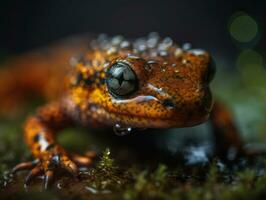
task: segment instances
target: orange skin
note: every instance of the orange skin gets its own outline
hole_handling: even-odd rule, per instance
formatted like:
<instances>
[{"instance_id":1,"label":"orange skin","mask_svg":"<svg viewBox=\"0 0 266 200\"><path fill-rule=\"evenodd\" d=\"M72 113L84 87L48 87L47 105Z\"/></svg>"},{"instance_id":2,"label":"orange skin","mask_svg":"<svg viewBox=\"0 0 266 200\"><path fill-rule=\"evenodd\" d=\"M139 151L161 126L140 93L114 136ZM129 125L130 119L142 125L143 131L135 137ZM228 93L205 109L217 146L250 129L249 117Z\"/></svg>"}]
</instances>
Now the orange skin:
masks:
<instances>
[{"instance_id":1,"label":"orange skin","mask_svg":"<svg viewBox=\"0 0 266 200\"><path fill-rule=\"evenodd\" d=\"M119 37L108 38L102 35L96 39L90 40L90 47L86 47L88 43L85 38L74 42L63 43L47 50L27 54L6 63L9 68L0 72L0 83L7 85L0 93L1 105L6 108L15 106L14 99L18 99L21 103L27 94L35 93L53 101L38 109L35 115L29 117L24 124L24 137L36 160L32 162L19 164L14 168L13 172L26 169L32 169L26 179L26 184L36 176L40 174L45 174L45 188L51 181L55 168L60 167L64 168L73 174L77 173L79 165L87 165L91 163L93 154L87 157L71 156L55 141L55 133L59 130L75 124L92 127L105 125L112 126L118 124L123 127L138 128L164 128L193 126L205 122L211 113L213 103L210 91L208 86L213 72L209 54L202 50L186 50L181 48L169 38L162 39L152 33L148 38L129 41ZM109 76L108 72L112 66L119 62L125 63L132 69L138 79L137 90L133 93L122 98L117 97L111 93L106 83ZM211 117L214 133L228 141L225 151L232 147L242 150L242 145L229 113L226 109L218 109L223 105L216 103ZM82 57L71 59L71 64L75 67L67 67L72 54L83 51ZM227 131L218 131L221 126ZM6 112L2 108L1 113ZM7 77L12 76L12 80Z\"/></svg>"}]
</instances>

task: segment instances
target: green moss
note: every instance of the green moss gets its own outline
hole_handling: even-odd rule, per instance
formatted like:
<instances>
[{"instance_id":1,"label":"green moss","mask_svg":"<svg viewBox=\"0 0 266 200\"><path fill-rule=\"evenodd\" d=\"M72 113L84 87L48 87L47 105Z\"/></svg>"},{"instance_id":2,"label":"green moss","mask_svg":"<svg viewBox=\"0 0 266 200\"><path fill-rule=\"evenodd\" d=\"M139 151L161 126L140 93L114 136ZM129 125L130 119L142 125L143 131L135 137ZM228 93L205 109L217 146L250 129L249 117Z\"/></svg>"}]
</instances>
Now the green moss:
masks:
<instances>
[{"instance_id":1,"label":"green moss","mask_svg":"<svg viewBox=\"0 0 266 200\"><path fill-rule=\"evenodd\" d=\"M134 176L134 181L131 185L127 186L126 190L123 193L123 195L124 199L128 200L135 199L150 199L148 198L155 199L153 198L158 199L166 197L166 195L163 191L166 183L167 178L167 167L161 163L155 171L151 173L147 170L146 170L135 172Z\"/></svg>"},{"instance_id":2,"label":"green moss","mask_svg":"<svg viewBox=\"0 0 266 200\"><path fill-rule=\"evenodd\" d=\"M111 171L112 170L116 168L116 166L114 166L114 158L113 160L110 156L111 153L109 148L107 148L103 153L102 157L98 165L99 170Z\"/></svg>"},{"instance_id":3,"label":"green moss","mask_svg":"<svg viewBox=\"0 0 266 200\"><path fill-rule=\"evenodd\" d=\"M115 165L114 161L115 160L110 157L111 155L110 150L106 149L103 153L100 160L95 168L90 169L87 174L87 186L92 190L96 190L100 193L103 193L107 191L119 190L123 188L123 186L128 183L130 179L129 175L130 176L126 171L122 170L117 166Z\"/></svg>"}]
</instances>

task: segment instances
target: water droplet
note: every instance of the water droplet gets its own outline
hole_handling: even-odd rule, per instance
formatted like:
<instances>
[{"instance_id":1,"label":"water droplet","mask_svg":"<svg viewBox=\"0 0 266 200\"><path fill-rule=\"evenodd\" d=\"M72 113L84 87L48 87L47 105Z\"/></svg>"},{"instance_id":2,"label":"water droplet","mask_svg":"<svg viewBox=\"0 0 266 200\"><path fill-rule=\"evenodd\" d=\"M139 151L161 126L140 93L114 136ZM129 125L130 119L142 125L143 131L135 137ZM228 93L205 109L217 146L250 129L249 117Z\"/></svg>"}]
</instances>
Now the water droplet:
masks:
<instances>
[{"instance_id":1,"label":"water droplet","mask_svg":"<svg viewBox=\"0 0 266 200\"><path fill-rule=\"evenodd\" d=\"M147 41L147 45L149 48L153 48L156 47L157 44L159 39L157 38L149 38Z\"/></svg>"},{"instance_id":2,"label":"water droplet","mask_svg":"<svg viewBox=\"0 0 266 200\"><path fill-rule=\"evenodd\" d=\"M184 45L183 43L182 49L186 51L190 49L191 49L192 45L189 43L185 43Z\"/></svg>"},{"instance_id":3,"label":"water droplet","mask_svg":"<svg viewBox=\"0 0 266 200\"><path fill-rule=\"evenodd\" d=\"M123 40L123 36L119 35L115 36L114 36L111 41L112 45L116 45L115 46L120 44Z\"/></svg>"},{"instance_id":4,"label":"water droplet","mask_svg":"<svg viewBox=\"0 0 266 200\"><path fill-rule=\"evenodd\" d=\"M146 40L143 38L139 38L137 39L136 39L133 45L135 49L138 49L140 45L146 45Z\"/></svg>"},{"instance_id":5,"label":"water droplet","mask_svg":"<svg viewBox=\"0 0 266 200\"><path fill-rule=\"evenodd\" d=\"M172 39L169 37L167 37L163 39L163 41L159 44L158 49L161 50L167 50L173 43Z\"/></svg>"},{"instance_id":6,"label":"water droplet","mask_svg":"<svg viewBox=\"0 0 266 200\"><path fill-rule=\"evenodd\" d=\"M142 52L146 50L147 47L145 46L147 45L141 44L138 46L138 51Z\"/></svg>"},{"instance_id":7,"label":"water droplet","mask_svg":"<svg viewBox=\"0 0 266 200\"><path fill-rule=\"evenodd\" d=\"M131 45L129 41L123 41L122 43L121 41L120 48L124 49L127 49L131 48Z\"/></svg>"},{"instance_id":8,"label":"water droplet","mask_svg":"<svg viewBox=\"0 0 266 200\"><path fill-rule=\"evenodd\" d=\"M113 127L113 129L116 135L120 136L124 136L130 134L132 132L132 128L130 127L124 127L119 124L115 124Z\"/></svg>"},{"instance_id":9,"label":"water droplet","mask_svg":"<svg viewBox=\"0 0 266 200\"><path fill-rule=\"evenodd\" d=\"M159 51L159 55L163 57L168 56L168 52L166 51Z\"/></svg>"},{"instance_id":10,"label":"water droplet","mask_svg":"<svg viewBox=\"0 0 266 200\"><path fill-rule=\"evenodd\" d=\"M159 39L160 37L158 33L156 32L152 32L148 34L148 38L150 39L153 38Z\"/></svg>"},{"instance_id":11,"label":"water droplet","mask_svg":"<svg viewBox=\"0 0 266 200\"><path fill-rule=\"evenodd\" d=\"M140 57L130 54L129 53L128 58L131 59L137 60L142 59Z\"/></svg>"},{"instance_id":12,"label":"water droplet","mask_svg":"<svg viewBox=\"0 0 266 200\"><path fill-rule=\"evenodd\" d=\"M159 34L155 32L152 32L148 35L147 40L147 46L150 48L155 48L157 46L160 39L160 38Z\"/></svg>"},{"instance_id":13,"label":"water droplet","mask_svg":"<svg viewBox=\"0 0 266 200\"><path fill-rule=\"evenodd\" d=\"M99 35L97 39L100 43L105 41L108 40L108 35L104 33L103 33L99 34Z\"/></svg>"},{"instance_id":14,"label":"water droplet","mask_svg":"<svg viewBox=\"0 0 266 200\"><path fill-rule=\"evenodd\" d=\"M150 60L146 63L151 64L155 64L158 63L154 60Z\"/></svg>"},{"instance_id":15,"label":"water droplet","mask_svg":"<svg viewBox=\"0 0 266 200\"><path fill-rule=\"evenodd\" d=\"M107 34L102 33L102 34L99 35L97 39L97 41L95 41L94 48L98 48L96 47L100 46L100 48L105 49L109 48L110 44L109 46L109 38Z\"/></svg>"},{"instance_id":16,"label":"water droplet","mask_svg":"<svg viewBox=\"0 0 266 200\"><path fill-rule=\"evenodd\" d=\"M167 37L163 39L163 43L167 45L171 45L170 46L173 44L173 40L169 37Z\"/></svg>"},{"instance_id":17,"label":"water droplet","mask_svg":"<svg viewBox=\"0 0 266 200\"><path fill-rule=\"evenodd\" d=\"M109 48L107 51L107 55L111 55L117 53L117 48L113 47Z\"/></svg>"},{"instance_id":18,"label":"water droplet","mask_svg":"<svg viewBox=\"0 0 266 200\"><path fill-rule=\"evenodd\" d=\"M187 52L189 52L197 56L206 54L206 51L201 49L192 49Z\"/></svg>"}]
</instances>

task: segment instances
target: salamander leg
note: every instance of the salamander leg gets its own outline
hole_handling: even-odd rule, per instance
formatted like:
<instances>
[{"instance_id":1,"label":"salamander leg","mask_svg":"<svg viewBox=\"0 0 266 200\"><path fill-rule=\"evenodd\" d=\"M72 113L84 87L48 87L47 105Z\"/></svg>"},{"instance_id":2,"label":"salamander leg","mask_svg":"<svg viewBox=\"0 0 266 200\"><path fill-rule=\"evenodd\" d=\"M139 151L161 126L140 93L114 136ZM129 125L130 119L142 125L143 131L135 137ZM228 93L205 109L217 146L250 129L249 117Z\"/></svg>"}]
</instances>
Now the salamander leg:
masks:
<instances>
[{"instance_id":1,"label":"salamander leg","mask_svg":"<svg viewBox=\"0 0 266 200\"><path fill-rule=\"evenodd\" d=\"M47 105L43 107L38 111L36 115L29 117L24 126L24 135L26 142L30 148L31 151L36 160L32 162L22 163L14 167L12 171L14 173L18 171L25 170L31 170L25 181L25 185L28 185L32 179L39 175L44 175L44 186L46 189L52 181L55 173L58 169L63 169L71 174L76 177L78 174L78 165L88 165L92 163L93 156L81 157L83 156L72 156L65 151L55 140L55 133L59 130L72 123L71 119L67 113L67 105L63 102L59 101Z\"/></svg>"},{"instance_id":2,"label":"salamander leg","mask_svg":"<svg viewBox=\"0 0 266 200\"><path fill-rule=\"evenodd\" d=\"M222 160L229 161L233 161L241 157L246 155L246 153L243 147L243 143L240 136L239 132L236 127L231 114L226 107L226 106L219 102L215 102L214 105L212 112L210 116L210 120L213 134L214 134L214 139L216 155L220 157Z\"/></svg>"},{"instance_id":3,"label":"salamander leg","mask_svg":"<svg viewBox=\"0 0 266 200\"><path fill-rule=\"evenodd\" d=\"M64 169L70 173L74 176L77 176L78 171L77 165L70 158L65 150L59 145L55 141L53 132L47 127L45 125L41 120L35 117L30 117L26 123L25 128L25 136L26 140L30 147L34 157L38 158L36 161L27 163L22 163L16 166L12 171L14 173L21 170L31 170L25 181L25 185L28 185L32 179L41 174L44 175L44 184L45 190L51 182L53 177L53 173L55 169L60 168Z\"/></svg>"},{"instance_id":4,"label":"salamander leg","mask_svg":"<svg viewBox=\"0 0 266 200\"><path fill-rule=\"evenodd\" d=\"M29 170L33 168L38 164L39 160L37 159L31 162L24 162L17 165L13 168L11 172L12 174L17 172L20 171L25 170Z\"/></svg>"}]
</instances>

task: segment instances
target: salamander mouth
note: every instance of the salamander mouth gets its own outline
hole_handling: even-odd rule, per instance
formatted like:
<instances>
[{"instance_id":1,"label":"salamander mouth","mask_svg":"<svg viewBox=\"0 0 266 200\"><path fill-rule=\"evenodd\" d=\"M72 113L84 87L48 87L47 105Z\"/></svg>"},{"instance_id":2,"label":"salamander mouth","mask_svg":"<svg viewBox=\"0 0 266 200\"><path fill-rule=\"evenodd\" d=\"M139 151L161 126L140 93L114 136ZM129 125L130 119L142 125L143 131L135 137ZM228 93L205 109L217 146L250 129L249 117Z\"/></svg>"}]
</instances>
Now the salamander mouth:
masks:
<instances>
[{"instance_id":1,"label":"salamander mouth","mask_svg":"<svg viewBox=\"0 0 266 200\"><path fill-rule=\"evenodd\" d=\"M117 105L117 109L111 109L107 106L103 105L100 103L95 103L93 100L89 102L88 109L94 121L99 122L103 124L112 126L116 124L120 124L125 126L137 128L153 128L188 127L197 125L202 123L207 120L211 110L212 106L212 96L209 87L203 87L202 92L203 96L200 96L201 100L196 104L192 102L187 102L187 105L184 107L176 107L174 101L170 101L170 102L166 99L162 99L162 100L157 97L150 95L141 95L128 99L119 99L111 98L112 104ZM143 104L147 104L147 108L151 110L150 114L142 112L140 113L134 111L134 110L123 110L122 108L132 107L132 109L136 106L142 105ZM156 113L157 106L154 106L155 103L162 106L170 112L162 112L165 114ZM148 108L150 104L152 107Z\"/></svg>"},{"instance_id":2,"label":"salamander mouth","mask_svg":"<svg viewBox=\"0 0 266 200\"><path fill-rule=\"evenodd\" d=\"M156 117L150 116L150 117L132 114L119 112L114 112L110 111L106 108L103 106L96 104L91 104L90 107L94 111L92 112L99 113L94 116L92 116L95 120L103 124L111 126L118 124L135 128L172 128L189 127L194 126L200 124L204 122L208 119L209 113L206 113L206 115L200 116L183 118L183 120L178 119L173 116L174 117Z\"/></svg>"}]
</instances>

